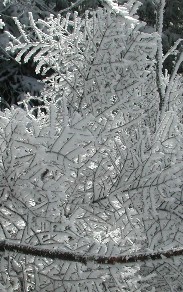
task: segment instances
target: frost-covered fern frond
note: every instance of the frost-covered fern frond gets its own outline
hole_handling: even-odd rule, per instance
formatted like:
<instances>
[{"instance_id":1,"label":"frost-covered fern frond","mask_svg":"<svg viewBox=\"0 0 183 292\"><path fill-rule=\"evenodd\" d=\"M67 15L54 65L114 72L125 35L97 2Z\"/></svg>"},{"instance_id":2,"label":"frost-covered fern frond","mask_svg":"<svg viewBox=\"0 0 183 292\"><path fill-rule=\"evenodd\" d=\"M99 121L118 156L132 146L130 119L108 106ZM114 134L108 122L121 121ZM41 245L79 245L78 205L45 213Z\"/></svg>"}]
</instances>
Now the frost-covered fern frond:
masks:
<instances>
[{"instance_id":1,"label":"frost-covered fern frond","mask_svg":"<svg viewBox=\"0 0 183 292\"><path fill-rule=\"evenodd\" d=\"M156 86L150 74L153 70L154 62L153 57L156 52L156 35L152 35L144 33L140 33L139 29L142 25L129 10L133 6L128 1L129 9L127 9L127 4L121 6L114 5L107 9L99 9L94 12L86 12L83 20L75 12L74 19L71 19L69 13L64 19L59 15L56 19L52 16L46 21L40 20L35 23L31 14L29 15L31 26L34 32L34 40L36 37L36 42L31 40L31 38L25 30L17 20L16 21L22 36L22 41L12 40L12 51L18 51L16 59L26 62L31 58L36 62L36 73L44 73L51 68L56 73L50 78L46 79L47 84L52 87L53 84L58 99L65 98L70 108L76 109L84 114L91 113L95 116L99 116L103 113L110 115L112 111L121 110L129 113L133 107L131 96L136 96L135 106L137 119L141 116L143 110L148 110L142 103L142 97L146 95L152 100L151 95L155 101L157 97ZM145 81L149 86L144 87ZM151 94L147 94L147 89Z\"/></svg>"},{"instance_id":2,"label":"frost-covered fern frond","mask_svg":"<svg viewBox=\"0 0 183 292\"><path fill-rule=\"evenodd\" d=\"M60 15L55 19L52 14L47 20L48 21L39 20L35 23L32 13L29 13L30 26L33 31L33 35L29 35L30 31L26 31L24 27L17 18L14 18L16 24L19 30L23 41L22 45L18 42L19 45L13 46L12 51L18 50L20 51L16 58L17 61L21 61L21 58L24 57L24 62L27 62L34 54L34 61L41 65L36 69L38 74L43 65L52 65L59 60L57 58L59 54L60 63L64 57L66 51L71 52L71 43L73 48L79 44L80 50L84 40L83 38L81 41L83 29L87 35L87 29L83 28L85 23L88 18L88 12L86 12L85 20L82 21L77 15L76 11L73 19L68 12L66 17L62 18ZM124 19L128 20L129 16L129 12L125 7L119 8L117 4L112 4L112 0L107 6L109 10L113 11ZM129 21L134 24L139 22L134 18L130 18ZM98 19L100 27L102 24L102 19L101 17ZM51 50L48 56L48 48L46 51L46 47L49 47ZM74 51L72 55L73 57L75 55L76 51ZM97 27L97 20L95 20L96 24L95 30ZM97 38L94 34L92 37ZM43 59L46 54L47 58ZM97 17L97 14L92 17ZM13 38L14 42L16 40ZM46 29L46 32L43 30ZM31 47L33 47L31 51ZM39 54L37 54L39 50Z\"/></svg>"}]
</instances>

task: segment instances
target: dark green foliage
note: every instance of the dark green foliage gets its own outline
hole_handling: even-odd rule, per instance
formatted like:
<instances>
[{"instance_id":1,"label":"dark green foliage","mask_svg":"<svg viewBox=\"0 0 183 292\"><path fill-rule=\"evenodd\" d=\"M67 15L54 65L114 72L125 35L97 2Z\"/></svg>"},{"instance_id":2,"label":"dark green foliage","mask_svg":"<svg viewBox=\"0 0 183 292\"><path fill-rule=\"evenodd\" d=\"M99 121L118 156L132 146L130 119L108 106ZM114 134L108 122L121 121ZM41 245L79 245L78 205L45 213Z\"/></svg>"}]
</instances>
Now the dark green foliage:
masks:
<instances>
[{"instance_id":1,"label":"dark green foliage","mask_svg":"<svg viewBox=\"0 0 183 292\"><path fill-rule=\"evenodd\" d=\"M79 0L81 1L75 0L56 0L56 2L55 11L59 12L63 12L61 11L64 10L68 9L70 11L77 10L79 14L81 14L85 11L89 9L95 9L101 5L101 0ZM72 7L73 5L73 9Z\"/></svg>"},{"instance_id":2,"label":"dark green foliage","mask_svg":"<svg viewBox=\"0 0 183 292\"><path fill-rule=\"evenodd\" d=\"M153 27L155 26L156 22L155 5L154 1L150 0L146 0L140 8L139 11L139 15L140 19L144 21L149 25Z\"/></svg>"},{"instance_id":3,"label":"dark green foliage","mask_svg":"<svg viewBox=\"0 0 183 292\"><path fill-rule=\"evenodd\" d=\"M181 35L183 34L183 1L181 0L177 0L171 1L173 0L167 0L165 10L165 15L164 28L169 30L170 33L173 33Z\"/></svg>"},{"instance_id":4,"label":"dark green foliage","mask_svg":"<svg viewBox=\"0 0 183 292\"><path fill-rule=\"evenodd\" d=\"M67 0L56 0L56 4L55 9L56 11L60 11L65 9L69 7L70 3L69 2L71 1Z\"/></svg>"}]
</instances>

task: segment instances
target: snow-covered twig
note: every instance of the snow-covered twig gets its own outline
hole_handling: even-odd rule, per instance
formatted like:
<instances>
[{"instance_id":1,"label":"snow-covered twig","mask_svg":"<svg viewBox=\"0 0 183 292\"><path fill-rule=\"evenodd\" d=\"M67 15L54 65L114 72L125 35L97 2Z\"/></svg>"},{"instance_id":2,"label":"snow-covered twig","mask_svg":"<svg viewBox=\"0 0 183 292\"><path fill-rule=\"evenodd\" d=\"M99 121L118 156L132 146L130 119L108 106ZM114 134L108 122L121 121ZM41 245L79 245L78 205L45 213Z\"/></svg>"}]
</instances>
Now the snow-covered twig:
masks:
<instances>
[{"instance_id":1,"label":"snow-covered twig","mask_svg":"<svg viewBox=\"0 0 183 292\"><path fill-rule=\"evenodd\" d=\"M157 51L156 60L157 58L156 69L156 76L157 86L159 94L159 108L160 112L161 112L164 106L164 99L163 80L163 50L162 41L163 23L163 17L165 5L165 0L161 0L160 3L157 8L157 22L156 27L157 25L157 31L159 35Z\"/></svg>"}]
</instances>

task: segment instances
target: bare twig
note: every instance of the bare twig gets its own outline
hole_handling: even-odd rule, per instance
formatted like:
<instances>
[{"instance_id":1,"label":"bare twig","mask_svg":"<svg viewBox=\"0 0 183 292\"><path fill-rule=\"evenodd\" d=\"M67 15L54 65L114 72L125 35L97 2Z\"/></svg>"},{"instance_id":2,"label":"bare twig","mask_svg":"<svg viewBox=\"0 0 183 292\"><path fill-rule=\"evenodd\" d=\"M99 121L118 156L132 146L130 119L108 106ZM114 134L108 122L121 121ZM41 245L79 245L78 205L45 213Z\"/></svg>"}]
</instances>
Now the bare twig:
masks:
<instances>
[{"instance_id":1,"label":"bare twig","mask_svg":"<svg viewBox=\"0 0 183 292\"><path fill-rule=\"evenodd\" d=\"M115 256L106 257L104 256L96 256L94 255L90 256L74 253L65 252L57 249L57 250L42 248L34 246L22 244L8 242L5 240L0 241L0 252L7 250L8 251L15 251L27 255L51 258L52 259L56 259L74 262L78 262L82 263L86 265L88 262L92 261L99 264L117 264L115 263L126 264L136 262L138 261L143 262L149 260L156 260L164 258L162 257L168 258L183 255L183 248L177 249L172 249L164 251L162 250L150 253L143 253L127 255Z\"/></svg>"}]
</instances>

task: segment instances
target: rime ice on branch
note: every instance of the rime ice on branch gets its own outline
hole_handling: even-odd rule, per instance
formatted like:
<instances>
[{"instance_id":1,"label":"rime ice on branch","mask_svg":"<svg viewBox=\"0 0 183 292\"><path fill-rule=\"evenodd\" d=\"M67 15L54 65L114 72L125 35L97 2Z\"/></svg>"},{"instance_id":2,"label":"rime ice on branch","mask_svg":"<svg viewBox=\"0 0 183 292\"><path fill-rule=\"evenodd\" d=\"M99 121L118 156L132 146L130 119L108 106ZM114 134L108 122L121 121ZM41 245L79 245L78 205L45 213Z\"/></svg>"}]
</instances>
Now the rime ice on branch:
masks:
<instances>
[{"instance_id":1,"label":"rime ice on branch","mask_svg":"<svg viewBox=\"0 0 183 292\"><path fill-rule=\"evenodd\" d=\"M177 90L169 89L169 105L161 116L159 110L159 91L157 87L156 64L158 33L150 34L141 31L143 24L135 17L139 1L129 1L121 6L114 5L112 1L104 1L108 4L105 9L99 9L93 12L88 11L82 19L76 14L63 17L50 15L49 19L35 21L29 13L30 27L23 27L19 20L15 19L21 35L19 39L11 36L10 50L16 53L17 61L27 62L32 58L36 64L36 72L44 74L51 69L53 73L51 77L45 79L45 88L42 94L44 105L35 109L29 109L29 98L23 102L24 109L10 109L1 114L0 146L1 150L0 166L1 183L0 187L2 204L0 208L1 224L1 239L11 244L49 251L59 250L89 258L114 259L106 264L89 262L85 266L81 263L45 258L7 251L1 255L1 284L7 287L11 286L11 279L15 280L18 289L40 291L116 291L124 289L128 291L171 291L170 286L182 284L181 263L182 257L178 257L174 260L172 250L181 249L182 233L182 209L181 205L182 191L182 126L180 122L178 104L182 93L181 84L182 80L178 77L173 76ZM137 258L139 254L158 254L162 254L162 259L131 264L110 266L115 263L115 258L126 256ZM162 77L168 88L169 76L162 73ZM165 259L167 250L173 256L169 259ZM166 279L166 272L172 275L172 269L175 275Z\"/></svg>"}]
</instances>

